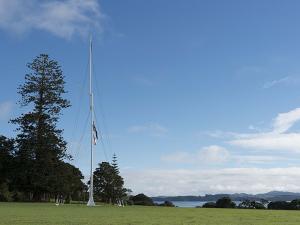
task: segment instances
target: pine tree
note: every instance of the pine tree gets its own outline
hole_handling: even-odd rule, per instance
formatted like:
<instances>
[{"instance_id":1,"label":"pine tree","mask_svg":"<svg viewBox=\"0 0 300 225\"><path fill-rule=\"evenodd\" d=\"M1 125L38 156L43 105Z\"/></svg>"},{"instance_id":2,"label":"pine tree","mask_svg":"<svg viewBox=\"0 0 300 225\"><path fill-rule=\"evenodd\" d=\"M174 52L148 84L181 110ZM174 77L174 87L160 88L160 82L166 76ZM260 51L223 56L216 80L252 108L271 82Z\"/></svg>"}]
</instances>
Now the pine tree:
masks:
<instances>
[{"instance_id":1,"label":"pine tree","mask_svg":"<svg viewBox=\"0 0 300 225\"><path fill-rule=\"evenodd\" d=\"M115 170L117 175L119 175L119 169L118 165L117 158L116 154L114 152L112 159L112 165Z\"/></svg>"},{"instance_id":2,"label":"pine tree","mask_svg":"<svg viewBox=\"0 0 300 225\"><path fill-rule=\"evenodd\" d=\"M5 136L1 135L0 136L0 201L9 201L11 197L11 193L9 191L9 186L11 185L13 178L15 174L13 172L14 160L13 156L14 150L14 140L6 138Z\"/></svg>"},{"instance_id":3,"label":"pine tree","mask_svg":"<svg viewBox=\"0 0 300 225\"><path fill-rule=\"evenodd\" d=\"M116 155L114 153L112 161L112 164L103 161L95 171L94 174L94 190L95 194L99 199L108 203L116 203L117 201L122 199L126 194L127 189L124 188L124 181L123 177L120 176Z\"/></svg>"},{"instance_id":4,"label":"pine tree","mask_svg":"<svg viewBox=\"0 0 300 225\"><path fill-rule=\"evenodd\" d=\"M21 107L29 108L32 107L32 110L11 121L18 126L17 131L19 132L16 139L17 145L16 159L19 165L19 176L18 185L20 190L30 194L29 199L40 200L47 198L47 194L51 192L56 179L56 165L62 160L70 157L66 152L66 143L62 136L63 130L57 128L57 123L61 114L61 110L70 106L70 102L61 96L66 93L64 87L65 83L62 71L57 61L51 59L45 54L41 54L34 59L33 62L27 65L31 72L25 75L25 83L19 87L18 93L22 96L19 102Z\"/></svg>"}]
</instances>

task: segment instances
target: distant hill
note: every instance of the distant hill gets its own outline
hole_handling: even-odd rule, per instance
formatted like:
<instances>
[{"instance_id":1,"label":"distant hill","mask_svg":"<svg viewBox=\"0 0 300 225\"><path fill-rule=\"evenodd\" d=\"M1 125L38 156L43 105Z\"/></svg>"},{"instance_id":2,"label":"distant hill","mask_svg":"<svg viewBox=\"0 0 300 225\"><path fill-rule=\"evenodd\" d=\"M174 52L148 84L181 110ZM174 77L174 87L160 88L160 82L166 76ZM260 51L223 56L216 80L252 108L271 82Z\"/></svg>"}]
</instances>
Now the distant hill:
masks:
<instances>
[{"instance_id":1,"label":"distant hill","mask_svg":"<svg viewBox=\"0 0 300 225\"><path fill-rule=\"evenodd\" d=\"M223 197L229 197L234 201L242 201L247 199L250 200L261 201L259 200L264 199L270 201L290 201L296 199L300 199L300 193L287 192L275 191L271 191L271 192L260 194L254 194L256 195L243 193L227 194L207 194L204 196L163 196L153 197L151 198L155 201L215 201Z\"/></svg>"}]
</instances>

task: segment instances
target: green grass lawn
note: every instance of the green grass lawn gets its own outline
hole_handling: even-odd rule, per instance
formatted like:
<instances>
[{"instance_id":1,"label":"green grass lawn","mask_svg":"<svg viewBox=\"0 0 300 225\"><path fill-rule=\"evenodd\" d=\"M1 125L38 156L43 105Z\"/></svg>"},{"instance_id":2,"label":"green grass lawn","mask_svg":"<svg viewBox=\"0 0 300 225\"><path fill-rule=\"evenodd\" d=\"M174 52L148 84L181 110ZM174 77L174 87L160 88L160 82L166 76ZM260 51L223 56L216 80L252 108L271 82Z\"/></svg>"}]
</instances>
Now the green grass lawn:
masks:
<instances>
[{"instance_id":1,"label":"green grass lawn","mask_svg":"<svg viewBox=\"0 0 300 225\"><path fill-rule=\"evenodd\" d=\"M179 208L153 207L133 206L121 207L107 206L87 207L84 205L74 204L70 205L56 206L54 204L34 203L0 203L0 224L14 225L25 224L31 225L38 224L73 225L83 224L123 225L141 225L145 224L168 225L181 225L186 224L209 225L300 225L300 211L284 211L262 210L225 209Z\"/></svg>"}]
</instances>

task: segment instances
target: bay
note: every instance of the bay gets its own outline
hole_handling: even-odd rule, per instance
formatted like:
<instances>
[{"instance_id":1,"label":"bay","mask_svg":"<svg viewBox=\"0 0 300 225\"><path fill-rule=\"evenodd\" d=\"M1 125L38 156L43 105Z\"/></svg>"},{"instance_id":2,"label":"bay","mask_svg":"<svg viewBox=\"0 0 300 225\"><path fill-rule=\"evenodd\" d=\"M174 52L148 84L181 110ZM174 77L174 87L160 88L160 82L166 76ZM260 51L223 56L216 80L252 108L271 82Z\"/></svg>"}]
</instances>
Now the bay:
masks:
<instances>
[{"instance_id":1,"label":"bay","mask_svg":"<svg viewBox=\"0 0 300 225\"><path fill-rule=\"evenodd\" d=\"M198 206L202 206L201 207L208 201L172 201L173 204L177 207L190 208L194 208ZM164 203L164 201L155 201L155 203L160 204ZM241 203L240 201L234 201L236 204L237 205Z\"/></svg>"}]
</instances>

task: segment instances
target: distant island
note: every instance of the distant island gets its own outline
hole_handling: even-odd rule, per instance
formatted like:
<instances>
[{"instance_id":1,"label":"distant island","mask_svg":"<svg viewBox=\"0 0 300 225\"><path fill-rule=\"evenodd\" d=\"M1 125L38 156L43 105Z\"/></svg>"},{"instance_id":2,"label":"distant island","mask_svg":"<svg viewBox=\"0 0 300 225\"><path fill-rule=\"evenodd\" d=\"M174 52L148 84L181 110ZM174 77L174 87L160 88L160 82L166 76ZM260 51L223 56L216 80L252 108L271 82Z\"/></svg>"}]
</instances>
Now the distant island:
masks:
<instances>
[{"instance_id":1,"label":"distant island","mask_svg":"<svg viewBox=\"0 0 300 225\"><path fill-rule=\"evenodd\" d=\"M272 201L291 201L295 199L300 199L300 193L289 192L275 191L271 191L271 192L260 194L248 194L244 193L226 194L207 194L203 196L164 196L152 197L153 201L216 201L221 198L225 197L229 197L234 201L242 201L246 200L259 201L263 199L265 200Z\"/></svg>"}]
</instances>

